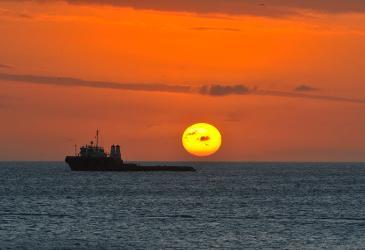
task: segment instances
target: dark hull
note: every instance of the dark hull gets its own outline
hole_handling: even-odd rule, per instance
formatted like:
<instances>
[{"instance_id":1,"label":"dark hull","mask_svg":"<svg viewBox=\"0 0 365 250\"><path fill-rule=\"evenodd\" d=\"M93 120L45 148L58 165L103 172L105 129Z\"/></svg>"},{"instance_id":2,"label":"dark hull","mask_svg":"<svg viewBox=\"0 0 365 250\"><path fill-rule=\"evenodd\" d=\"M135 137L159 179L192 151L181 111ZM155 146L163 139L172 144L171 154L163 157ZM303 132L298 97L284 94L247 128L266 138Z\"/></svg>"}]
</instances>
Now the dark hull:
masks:
<instances>
[{"instance_id":1,"label":"dark hull","mask_svg":"<svg viewBox=\"0 0 365 250\"><path fill-rule=\"evenodd\" d=\"M123 163L123 161L117 159L107 158L88 158L71 156L67 156L65 160L70 167L72 171L126 171L124 172L132 171L136 172L141 171L176 171L180 172L193 171L197 171L193 167L183 166L161 166L163 165L155 166L141 166L136 164L130 163Z\"/></svg>"}]
</instances>

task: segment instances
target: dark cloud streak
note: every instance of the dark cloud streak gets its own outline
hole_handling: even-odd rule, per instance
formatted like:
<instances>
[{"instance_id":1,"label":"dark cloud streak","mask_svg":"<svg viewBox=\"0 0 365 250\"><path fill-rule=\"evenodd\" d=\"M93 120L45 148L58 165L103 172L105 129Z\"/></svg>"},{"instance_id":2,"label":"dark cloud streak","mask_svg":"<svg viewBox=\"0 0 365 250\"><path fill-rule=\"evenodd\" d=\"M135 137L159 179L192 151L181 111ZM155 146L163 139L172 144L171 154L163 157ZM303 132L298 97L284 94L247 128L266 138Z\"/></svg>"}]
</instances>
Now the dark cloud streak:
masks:
<instances>
[{"instance_id":1,"label":"dark cloud streak","mask_svg":"<svg viewBox=\"0 0 365 250\"><path fill-rule=\"evenodd\" d=\"M161 0L147 1L125 0L63 0L71 4L91 4L108 5L124 7L129 7L139 9L166 11L190 12L197 13L219 13L233 15L246 15L269 16L281 16L297 14L298 10L309 9L317 12L332 13L361 12L365 12L365 0ZM40 2L45 2L46 0L37 0Z\"/></svg>"},{"instance_id":2,"label":"dark cloud streak","mask_svg":"<svg viewBox=\"0 0 365 250\"><path fill-rule=\"evenodd\" d=\"M22 18L28 19L32 19L33 17L33 16L26 13L19 12L7 9L0 8L0 18L1 16L1 15L6 16ZM0 2L7 2L4 0L0 0Z\"/></svg>"},{"instance_id":3,"label":"dark cloud streak","mask_svg":"<svg viewBox=\"0 0 365 250\"><path fill-rule=\"evenodd\" d=\"M15 68L13 66L6 64L0 64L0 68L4 68L9 69Z\"/></svg>"},{"instance_id":4,"label":"dark cloud streak","mask_svg":"<svg viewBox=\"0 0 365 250\"><path fill-rule=\"evenodd\" d=\"M310 99L322 100L340 102L344 102L361 104L365 104L365 99L359 99L335 96L317 95L296 92L268 90L259 90L255 88L250 88L244 85L221 85L217 84L209 85L204 85L196 88L186 85L153 84L131 83L122 83L102 81L94 81L68 77L45 76L35 75L21 75L0 73L0 81L11 82L18 82L49 85L56 86L79 87L84 87L110 89L137 91L158 92L173 93L198 94L216 97L220 97L232 95L246 95L269 96L284 97Z\"/></svg>"},{"instance_id":5,"label":"dark cloud streak","mask_svg":"<svg viewBox=\"0 0 365 250\"><path fill-rule=\"evenodd\" d=\"M178 85L152 84L130 83L120 83L104 81L97 81L85 80L77 78L63 77L51 76L29 75L2 74L0 75L0 80L7 81L33 83L38 84L55 85L55 86L84 87L100 88L111 89L130 90L139 91L149 91L166 92L170 92L183 93L190 92L190 86Z\"/></svg>"},{"instance_id":6,"label":"dark cloud streak","mask_svg":"<svg viewBox=\"0 0 365 250\"><path fill-rule=\"evenodd\" d=\"M365 99L361 99L342 97L335 96L317 95L306 94L280 91L273 91L261 90L257 90L256 92L255 90L255 95L270 96L284 97L297 98L311 99L322 100L340 102L356 103L361 104L365 104Z\"/></svg>"},{"instance_id":7,"label":"dark cloud streak","mask_svg":"<svg viewBox=\"0 0 365 250\"><path fill-rule=\"evenodd\" d=\"M282 16L296 14L298 9L308 9L320 12L336 13L355 12L365 12L365 2L362 0L334 0L330 1L326 0L272 0L268 1L254 0L173 0L141 1L123 0L66 0L70 3L77 3L82 4L91 3L130 7L138 9L147 9L167 11L181 11L199 13L218 13L238 15L244 14L263 16Z\"/></svg>"},{"instance_id":8,"label":"dark cloud streak","mask_svg":"<svg viewBox=\"0 0 365 250\"><path fill-rule=\"evenodd\" d=\"M205 95L217 96L236 95L241 95L245 94L252 93L251 89L243 85L220 85L215 84L211 85L205 85L201 87L200 86L199 93Z\"/></svg>"},{"instance_id":9,"label":"dark cloud streak","mask_svg":"<svg viewBox=\"0 0 365 250\"><path fill-rule=\"evenodd\" d=\"M95 5L107 5L119 7L127 7L137 9L164 11L189 12L203 14L217 13L231 15L247 15L262 16L279 17L299 14L298 13L302 10L311 10L316 12L329 13L345 13L352 12L361 13L365 12L365 0L156 0L152 1L124 0L62 0L70 4ZM32 0L40 3L49 2L55 2L55 0ZM11 2L11 0L0 0L4 2ZM33 1L31 0L21 0L24 1Z\"/></svg>"},{"instance_id":10,"label":"dark cloud streak","mask_svg":"<svg viewBox=\"0 0 365 250\"><path fill-rule=\"evenodd\" d=\"M320 90L318 88L307 85L300 85L296 87L295 86L294 91L301 92L307 92L316 91Z\"/></svg>"},{"instance_id":11,"label":"dark cloud streak","mask_svg":"<svg viewBox=\"0 0 365 250\"><path fill-rule=\"evenodd\" d=\"M332 101L365 104L365 99L359 99L335 96L317 95L308 94L285 91L265 90L259 90L255 88L250 88L246 86L242 85L204 85L199 89L199 93L205 95L216 96L239 95L249 95L270 96L285 97L296 98L311 99ZM311 89L314 91L314 88Z\"/></svg>"},{"instance_id":12,"label":"dark cloud streak","mask_svg":"<svg viewBox=\"0 0 365 250\"><path fill-rule=\"evenodd\" d=\"M240 29L225 27L195 27L191 28L192 30L201 31L219 31L234 32L238 32L242 31Z\"/></svg>"}]
</instances>

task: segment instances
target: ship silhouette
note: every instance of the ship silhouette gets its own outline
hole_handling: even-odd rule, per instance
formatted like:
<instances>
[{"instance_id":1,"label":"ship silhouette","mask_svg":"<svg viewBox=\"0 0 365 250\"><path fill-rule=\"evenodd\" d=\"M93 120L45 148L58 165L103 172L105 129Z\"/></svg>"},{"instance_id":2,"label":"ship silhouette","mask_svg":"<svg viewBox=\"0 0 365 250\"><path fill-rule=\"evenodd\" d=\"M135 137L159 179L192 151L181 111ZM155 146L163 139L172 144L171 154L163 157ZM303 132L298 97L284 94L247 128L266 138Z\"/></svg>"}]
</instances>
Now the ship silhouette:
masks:
<instances>
[{"instance_id":1,"label":"ship silhouette","mask_svg":"<svg viewBox=\"0 0 365 250\"><path fill-rule=\"evenodd\" d=\"M99 129L96 132L96 144L92 141L84 146L80 147L79 153L77 154L75 145L75 156L66 156L65 161L70 167L72 171L196 171L193 167L185 166L169 166L165 165L145 166L133 163L128 163L124 162L121 156L120 145L112 145L109 153L105 152L104 148L99 145Z\"/></svg>"}]
</instances>

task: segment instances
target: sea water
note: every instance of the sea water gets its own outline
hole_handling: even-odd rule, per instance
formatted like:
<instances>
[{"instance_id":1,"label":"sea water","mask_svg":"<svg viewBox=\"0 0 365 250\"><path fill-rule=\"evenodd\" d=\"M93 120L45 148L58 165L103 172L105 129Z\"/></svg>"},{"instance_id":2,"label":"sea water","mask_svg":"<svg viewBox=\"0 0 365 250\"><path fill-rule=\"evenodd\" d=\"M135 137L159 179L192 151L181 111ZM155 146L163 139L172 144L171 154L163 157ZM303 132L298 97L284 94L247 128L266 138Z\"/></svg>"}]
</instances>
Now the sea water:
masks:
<instances>
[{"instance_id":1,"label":"sea water","mask_svg":"<svg viewBox=\"0 0 365 250\"><path fill-rule=\"evenodd\" d=\"M274 248L291 249L365 249L365 164L351 163L185 163L197 168L197 172L176 173L172 172L72 172L64 162L1 162L0 167L0 248L47 249L207 249L215 248L250 249Z\"/></svg>"}]
</instances>

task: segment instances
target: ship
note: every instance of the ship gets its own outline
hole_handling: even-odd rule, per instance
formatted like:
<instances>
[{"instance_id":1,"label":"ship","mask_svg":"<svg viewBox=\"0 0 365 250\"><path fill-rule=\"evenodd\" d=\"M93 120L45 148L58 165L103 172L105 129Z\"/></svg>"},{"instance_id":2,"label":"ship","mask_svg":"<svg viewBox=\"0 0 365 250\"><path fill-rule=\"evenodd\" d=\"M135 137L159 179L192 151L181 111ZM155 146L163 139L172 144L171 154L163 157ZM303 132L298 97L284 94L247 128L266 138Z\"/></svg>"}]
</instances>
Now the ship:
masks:
<instances>
[{"instance_id":1,"label":"ship","mask_svg":"<svg viewBox=\"0 0 365 250\"><path fill-rule=\"evenodd\" d=\"M192 167L188 166L156 165L148 166L144 166L139 164L128 162L123 161L121 154L120 145L112 145L109 153L106 152L102 146L99 146L99 130L97 130L95 138L97 142L91 141L90 143L80 147L79 153L77 153L77 146L75 145L75 156L66 156L65 161L68 164L72 171L127 171L125 172L131 171L135 172L142 171L164 171L185 172L189 172L196 171L196 169Z\"/></svg>"}]
</instances>

